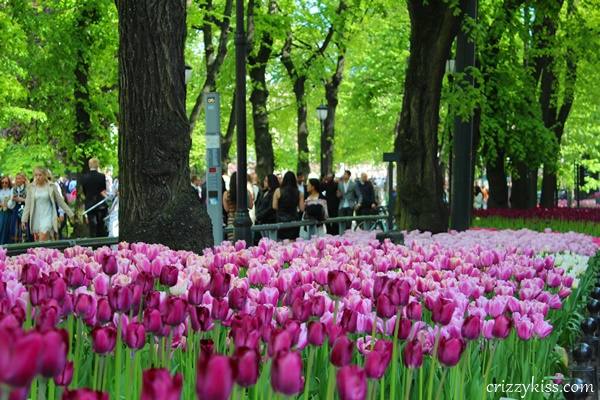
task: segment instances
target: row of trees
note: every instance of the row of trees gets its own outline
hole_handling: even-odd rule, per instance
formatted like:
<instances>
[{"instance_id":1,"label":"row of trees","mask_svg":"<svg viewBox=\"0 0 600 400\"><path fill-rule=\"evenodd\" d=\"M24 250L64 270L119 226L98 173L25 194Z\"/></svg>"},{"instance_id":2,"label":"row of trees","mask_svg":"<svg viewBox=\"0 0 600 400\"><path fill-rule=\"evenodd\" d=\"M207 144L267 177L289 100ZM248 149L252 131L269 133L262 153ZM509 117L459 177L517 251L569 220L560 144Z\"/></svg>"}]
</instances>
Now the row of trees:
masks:
<instances>
[{"instance_id":1,"label":"row of trees","mask_svg":"<svg viewBox=\"0 0 600 400\"><path fill-rule=\"evenodd\" d=\"M598 27L600 23L600 0L497 0L480 3L478 20L468 20L461 15L466 0L407 0L406 4L388 0L247 0L248 75L252 150L259 175L270 173L277 167L309 172L309 161L317 161L322 148L324 173L332 172L334 162L371 162L393 147L402 155L398 173L400 223L404 227L440 231L447 227L447 210L441 199L452 141L452 122L455 116L474 116L476 167L486 171L490 184L490 206L530 207L536 203L538 186L542 188L542 205L553 205L557 183L572 180L572 162L583 161L589 169L600 169L598 85L593 84L600 73ZM6 170L27 167L42 161L84 170L88 156L99 155L108 163L116 165L117 126L124 128L118 112L118 23L123 34L124 8L104 1L46 0L32 1L4 0L0 2L0 120L2 130L0 167ZM186 128L191 141L190 162L197 167L203 164L201 95L208 91L219 91L223 98L223 155L226 160L234 151L234 109L233 0L169 1L169 6L182 10L187 29L183 30L185 61L194 67L194 78L185 91ZM455 52L455 38L459 29L467 30L477 45L477 66L468 73L476 80L475 88L464 84L464 75L447 71L446 64ZM318 121L311 113L321 101L329 107L323 136L317 134ZM165 7L142 2L133 10L147 19L165 12ZM507 178L512 177L512 196L509 200ZM538 170L543 170L543 182L538 182Z\"/></svg>"}]
</instances>

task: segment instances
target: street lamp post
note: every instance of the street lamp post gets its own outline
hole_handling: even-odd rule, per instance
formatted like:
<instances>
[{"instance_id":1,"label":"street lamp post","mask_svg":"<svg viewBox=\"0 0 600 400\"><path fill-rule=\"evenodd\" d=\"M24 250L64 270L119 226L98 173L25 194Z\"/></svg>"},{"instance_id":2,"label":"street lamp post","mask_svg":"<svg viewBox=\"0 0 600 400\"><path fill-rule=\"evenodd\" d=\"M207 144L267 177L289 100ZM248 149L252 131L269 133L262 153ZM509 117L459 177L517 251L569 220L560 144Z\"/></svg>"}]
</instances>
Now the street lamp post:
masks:
<instances>
[{"instance_id":1,"label":"street lamp post","mask_svg":"<svg viewBox=\"0 0 600 400\"><path fill-rule=\"evenodd\" d=\"M234 240L244 240L248 246L252 244L251 221L248 210L247 191L247 158L246 154L247 148L246 104L246 36L244 26L244 0L236 0L236 33L235 37L236 55L236 78L235 105L237 138L237 185L236 212L234 222Z\"/></svg>"},{"instance_id":2,"label":"street lamp post","mask_svg":"<svg viewBox=\"0 0 600 400\"><path fill-rule=\"evenodd\" d=\"M327 144L326 141L324 129L324 124L328 114L328 107L322 104L317 107L317 116L320 122L321 132L321 163L320 167L321 171L321 176L323 177L327 174L326 167L326 159L327 155L325 149Z\"/></svg>"}]
</instances>

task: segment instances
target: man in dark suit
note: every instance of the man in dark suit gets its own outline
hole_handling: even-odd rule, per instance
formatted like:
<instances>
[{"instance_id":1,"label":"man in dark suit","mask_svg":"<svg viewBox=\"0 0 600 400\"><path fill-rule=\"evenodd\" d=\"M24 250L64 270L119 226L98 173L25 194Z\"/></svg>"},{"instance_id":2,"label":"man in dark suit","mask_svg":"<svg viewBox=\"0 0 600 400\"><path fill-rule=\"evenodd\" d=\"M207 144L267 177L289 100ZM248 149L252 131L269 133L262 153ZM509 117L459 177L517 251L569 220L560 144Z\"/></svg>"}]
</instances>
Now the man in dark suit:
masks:
<instances>
[{"instance_id":1,"label":"man in dark suit","mask_svg":"<svg viewBox=\"0 0 600 400\"><path fill-rule=\"evenodd\" d=\"M342 178L338 184L337 196L340 202L338 207L339 213L338 215L342 217L349 216L353 216L355 210L357 210L362 200L362 196L356 182L350 180L351 174L350 170L346 170ZM353 223L346 222L340 224L340 234L343 234L345 230L350 229Z\"/></svg>"},{"instance_id":2,"label":"man in dark suit","mask_svg":"<svg viewBox=\"0 0 600 400\"><path fill-rule=\"evenodd\" d=\"M86 210L91 208L103 200L107 197L106 186L106 178L104 174L98 172L99 162L97 158L91 158L88 163L90 171L83 176L81 184L85 198L85 206ZM107 236L107 233L104 220L107 215L108 207L105 202L88 213L87 216L90 237L98 237Z\"/></svg>"}]
</instances>

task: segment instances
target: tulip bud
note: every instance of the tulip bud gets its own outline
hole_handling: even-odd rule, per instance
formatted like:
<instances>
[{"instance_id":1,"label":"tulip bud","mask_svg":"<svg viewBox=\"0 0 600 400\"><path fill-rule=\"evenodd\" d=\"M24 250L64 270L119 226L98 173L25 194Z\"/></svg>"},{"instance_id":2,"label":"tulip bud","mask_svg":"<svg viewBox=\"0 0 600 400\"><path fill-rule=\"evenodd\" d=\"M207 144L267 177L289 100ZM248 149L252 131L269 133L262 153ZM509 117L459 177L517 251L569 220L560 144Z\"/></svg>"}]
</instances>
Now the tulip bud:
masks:
<instances>
[{"instance_id":1,"label":"tulip bud","mask_svg":"<svg viewBox=\"0 0 600 400\"><path fill-rule=\"evenodd\" d=\"M440 337L438 347L437 353L438 357L441 363L449 367L455 366L460 360L460 358L465 347L463 340L459 338L453 338L447 339L444 337Z\"/></svg>"},{"instance_id":2,"label":"tulip bud","mask_svg":"<svg viewBox=\"0 0 600 400\"><path fill-rule=\"evenodd\" d=\"M169 297L166 302L166 307L165 312L162 316L163 322L167 325L172 326L176 326L184 322L186 317L186 312L187 306L186 301L180 298L176 297Z\"/></svg>"},{"instance_id":3,"label":"tulip bud","mask_svg":"<svg viewBox=\"0 0 600 400\"><path fill-rule=\"evenodd\" d=\"M357 329L358 319L358 313L354 311L349 309L345 309L342 314L342 316L340 324L345 331L350 333L354 333Z\"/></svg>"},{"instance_id":4,"label":"tulip bud","mask_svg":"<svg viewBox=\"0 0 600 400\"><path fill-rule=\"evenodd\" d=\"M89 319L93 317L96 310L96 305L94 299L90 294L80 293L77 297L75 304L74 310L76 314L80 317L85 320Z\"/></svg>"},{"instance_id":5,"label":"tulip bud","mask_svg":"<svg viewBox=\"0 0 600 400\"><path fill-rule=\"evenodd\" d=\"M211 317L215 320L222 321L226 320L229 310L228 302L225 299L213 298L211 313Z\"/></svg>"},{"instance_id":6,"label":"tulip bud","mask_svg":"<svg viewBox=\"0 0 600 400\"><path fill-rule=\"evenodd\" d=\"M403 362L406 367L413 368L418 368L422 365L423 361L423 349L422 345L419 340L415 338L415 339L408 341L403 351Z\"/></svg>"},{"instance_id":7,"label":"tulip bud","mask_svg":"<svg viewBox=\"0 0 600 400\"><path fill-rule=\"evenodd\" d=\"M67 281L68 286L72 288L77 288L85 285L85 273L81 268L77 267L72 268L67 268L65 271L65 277Z\"/></svg>"},{"instance_id":8,"label":"tulip bud","mask_svg":"<svg viewBox=\"0 0 600 400\"><path fill-rule=\"evenodd\" d=\"M57 302L62 303L67 293L67 285L64 279L60 278L57 278L50 281L49 288L49 293L50 297L56 300Z\"/></svg>"},{"instance_id":9,"label":"tulip bud","mask_svg":"<svg viewBox=\"0 0 600 400\"><path fill-rule=\"evenodd\" d=\"M162 267L160 275L160 283L169 287L175 286L177 283L179 271L175 266L170 265L166 265Z\"/></svg>"},{"instance_id":10,"label":"tulip bud","mask_svg":"<svg viewBox=\"0 0 600 400\"><path fill-rule=\"evenodd\" d=\"M408 305L406 309L407 315L408 318L413 320L418 321L422 319L422 308L420 303L415 301L411 301Z\"/></svg>"},{"instance_id":11,"label":"tulip bud","mask_svg":"<svg viewBox=\"0 0 600 400\"><path fill-rule=\"evenodd\" d=\"M365 364L365 371L368 378L373 379L380 379L385 374L388 364L384 363L384 355L377 351L371 351L366 355Z\"/></svg>"},{"instance_id":12,"label":"tulip bud","mask_svg":"<svg viewBox=\"0 0 600 400\"><path fill-rule=\"evenodd\" d=\"M132 289L128 286L125 287L121 286L114 286L109 289L108 295L108 299L111 307L114 311L119 312L127 313L130 311L133 299L133 294Z\"/></svg>"},{"instance_id":13,"label":"tulip bud","mask_svg":"<svg viewBox=\"0 0 600 400\"><path fill-rule=\"evenodd\" d=\"M117 333L115 328L112 326L108 326L106 327L98 327L93 329L91 334L92 338L92 346L95 352L102 355L112 352L114 350L116 343L116 337Z\"/></svg>"},{"instance_id":14,"label":"tulip bud","mask_svg":"<svg viewBox=\"0 0 600 400\"><path fill-rule=\"evenodd\" d=\"M35 264L27 264L23 266L21 274L21 282L25 285L30 285L35 283L36 282L40 272L40 268Z\"/></svg>"},{"instance_id":15,"label":"tulip bud","mask_svg":"<svg viewBox=\"0 0 600 400\"><path fill-rule=\"evenodd\" d=\"M69 336L66 330L54 330L44 334L42 338L43 353L41 355L41 368L40 372L44 377L49 378L61 373L65 368L67 360Z\"/></svg>"},{"instance_id":16,"label":"tulip bud","mask_svg":"<svg viewBox=\"0 0 600 400\"><path fill-rule=\"evenodd\" d=\"M461 334L463 338L470 340L474 340L479 338L481 331L482 326L480 316L472 315L466 318L461 329Z\"/></svg>"},{"instance_id":17,"label":"tulip bud","mask_svg":"<svg viewBox=\"0 0 600 400\"><path fill-rule=\"evenodd\" d=\"M70 385L73 377L73 372L74 366L72 361L67 361L65 365L63 370L54 376L54 380L56 385L66 387Z\"/></svg>"},{"instance_id":18,"label":"tulip bud","mask_svg":"<svg viewBox=\"0 0 600 400\"><path fill-rule=\"evenodd\" d=\"M243 309L246 303L247 297L247 290L243 288L234 288L228 293L229 308L238 311Z\"/></svg>"},{"instance_id":19,"label":"tulip bud","mask_svg":"<svg viewBox=\"0 0 600 400\"><path fill-rule=\"evenodd\" d=\"M197 281L192 284L188 291L188 303L196 306L202 304L203 297L205 292L206 292L206 288L202 285L200 281Z\"/></svg>"},{"instance_id":20,"label":"tulip bud","mask_svg":"<svg viewBox=\"0 0 600 400\"><path fill-rule=\"evenodd\" d=\"M113 319L113 313L108 300L105 298L100 298L97 302L96 319L99 324L103 324L107 323Z\"/></svg>"},{"instance_id":21,"label":"tulip bud","mask_svg":"<svg viewBox=\"0 0 600 400\"><path fill-rule=\"evenodd\" d=\"M236 349L233 359L234 362L235 382L242 387L249 387L255 385L258 379L260 370L259 368L260 362L260 356L258 352L255 348L240 347Z\"/></svg>"},{"instance_id":22,"label":"tulip bud","mask_svg":"<svg viewBox=\"0 0 600 400\"><path fill-rule=\"evenodd\" d=\"M433 322L439 323L441 325L447 325L450 321L456 307L454 302L455 301L440 297L434 302L432 309L432 318Z\"/></svg>"},{"instance_id":23,"label":"tulip bud","mask_svg":"<svg viewBox=\"0 0 600 400\"><path fill-rule=\"evenodd\" d=\"M403 340L407 339L410 334L412 327L412 321L408 319L401 318L399 322L398 336L397 337L398 339Z\"/></svg>"},{"instance_id":24,"label":"tulip bud","mask_svg":"<svg viewBox=\"0 0 600 400\"><path fill-rule=\"evenodd\" d=\"M104 257L102 265L102 269L105 274L109 276L111 276L115 275L118 271L118 266L116 258L114 255L110 254L110 255Z\"/></svg>"},{"instance_id":25,"label":"tulip bud","mask_svg":"<svg viewBox=\"0 0 600 400\"><path fill-rule=\"evenodd\" d=\"M494 321L492 332L493 336L497 338L503 339L507 337L510 333L511 327L511 320L504 315L499 315Z\"/></svg>"},{"instance_id":26,"label":"tulip bud","mask_svg":"<svg viewBox=\"0 0 600 400\"><path fill-rule=\"evenodd\" d=\"M162 321L160 311L156 309L149 309L149 308L144 311L143 319L144 327L147 332L157 334L162 330Z\"/></svg>"},{"instance_id":27,"label":"tulip bud","mask_svg":"<svg viewBox=\"0 0 600 400\"><path fill-rule=\"evenodd\" d=\"M316 321L310 321L308 328L308 343L314 346L320 347L323 343L325 338L325 329L323 323Z\"/></svg>"},{"instance_id":28,"label":"tulip bud","mask_svg":"<svg viewBox=\"0 0 600 400\"><path fill-rule=\"evenodd\" d=\"M381 294L384 290L389 280L389 277L385 275L376 275L374 280L373 287L373 299L377 299Z\"/></svg>"},{"instance_id":29,"label":"tulip bud","mask_svg":"<svg viewBox=\"0 0 600 400\"><path fill-rule=\"evenodd\" d=\"M29 295L30 301L32 306L37 306L41 304L48 296L48 290L46 285L42 283L38 283L33 285L29 287Z\"/></svg>"},{"instance_id":30,"label":"tulip bud","mask_svg":"<svg viewBox=\"0 0 600 400\"><path fill-rule=\"evenodd\" d=\"M404 306L408 304L409 297L410 293L410 284L405 280L401 280L395 279L394 281L390 281L387 286L387 293L390 300L396 306L400 305Z\"/></svg>"},{"instance_id":31,"label":"tulip bud","mask_svg":"<svg viewBox=\"0 0 600 400\"><path fill-rule=\"evenodd\" d=\"M150 273L144 271L140 272L136 278L135 283L137 285L141 288L143 294L145 295L149 293L153 290L154 286L154 278L151 273Z\"/></svg>"},{"instance_id":32,"label":"tulip bud","mask_svg":"<svg viewBox=\"0 0 600 400\"><path fill-rule=\"evenodd\" d=\"M324 314L325 308L325 300L324 296L314 296L311 301L311 312L312 316L320 318Z\"/></svg>"},{"instance_id":33,"label":"tulip bud","mask_svg":"<svg viewBox=\"0 0 600 400\"><path fill-rule=\"evenodd\" d=\"M363 400L366 398L367 388L367 376L364 370L358 366L353 365L351 366L344 366L337 372L336 381L340 400Z\"/></svg>"},{"instance_id":34,"label":"tulip bud","mask_svg":"<svg viewBox=\"0 0 600 400\"><path fill-rule=\"evenodd\" d=\"M311 303L298 298L293 301L291 308L293 316L296 319L301 322L305 322L309 319L311 311Z\"/></svg>"},{"instance_id":35,"label":"tulip bud","mask_svg":"<svg viewBox=\"0 0 600 400\"><path fill-rule=\"evenodd\" d=\"M213 354L206 356L201 353L198 360L197 369L196 391L199 399L224 400L229 399L233 386L234 373L231 360L227 357ZM215 384L217 382L220 384Z\"/></svg>"},{"instance_id":36,"label":"tulip bud","mask_svg":"<svg viewBox=\"0 0 600 400\"><path fill-rule=\"evenodd\" d=\"M142 349L145 344L145 329L143 325L137 322L133 322L128 324L126 329L124 333L124 342L129 348L134 349Z\"/></svg>"},{"instance_id":37,"label":"tulip bud","mask_svg":"<svg viewBox=\"0 0 600 400\"><path fill-rule=\"evenodd\" d=\"M44 352L42 335L36 332L32 332L15 339L13 345L15 350L11 358L9 370L4 373L5 377L4 382L15 387L26 387L30 385L35 376L40 372L42 365L42 357Z\"/></svg>"},{"instance_id":38,"label":"tulip bud","mask_svg":"<svg viewBox=\"0 0 600 400\"><path fill-rule=\"evenodd\" d=\"M336 271L328 271L327 278L329 290L332 295L338 297L344 297L348 293L351 283L350 279L347 274L343 271L338 270Z\"/></svg>"},{"instance_id":39,"label":"tulip bud","mask_svg":"<svg viewBox=\"0 0 600 400\"><path fill-rule=\"evenodd\" d=\"M275 356L278 352L283 351L289 351L292 346L293 342L293 338L289 331L282 329L277 329L272 332L268 345L268 352L270 357Z\"/></svg>"},{"instance_id":40,"label":"tulip bud","mask_svg":"<svg viewBox=\"0 0 600 400\"><path fill-rule=\"evenodd\" d=\"M338 337L335 341L331 351L330 360L335 367L342 367L350 364L352 360L353 349L355 344L344 335Z\"/></svg>"},{"instance_id":41,"label":"tulip bud","mask_svg":"<svg viewBox=\"0 0 600 400\"><path fill-rule=\"evenodd\" d=\"M211 295L216 298L222 298L226 296L229 290L231 278L231 275L217 271L212 273L211 272L211 277L210 286L209 290Z\"/></svg>"},{"instance_id":42,"label":"tulip bud","mask_svg":"<svg viewBox=\"0 0 600 400\"><path fill-rule=\"evenodd\" d=\"M36 320L36 327L41 333L46 332L54 329L54 327L58 324L59 320L59 309L55 304L54 306L44 305L37 311Z\"/></svg>"},{"instance_id":43,"label":"tulip bud","mask_svg":"<svg viewBox=\"0 0 600 400\"><path fill-rule=\"evenodd\" d=\"M300 393L304 386L304 379L302 375L303 370L302 359L298 352L281 351L274 357L271 372L271 384L273 389L277 392L290 396Z\"/></svg>"},{"instance_id":44,"label":"tulip bud","mask_svg":"<svg viewBox=\"0 0 600 400\"><path fill-rule=\"evenodd\" d=\"M172 378L168 370L164 369L151 369L143 372L143 376L142 391L140 400L153 400L157 399L166 400L178 400L181 398L182 386L182 374L177 374Z\"/></svg>"},{"instance_id":45,"label":"tulip bud","mask_svg":"<svg viewBox=\"0 0 600 400\"><path fill-rule=\"evenodd\" d=\"M381 294L377 299L376 308L377 315L382 318L388 319L395 315L396 311L396 306L393 305L389 297L385 294Z\"/></svg>"},{"instance_id":46,"label":"tulip bud","mask_svg":"<svg viewBox=\"0 0 600 400\"><path fill-rule=\"evenodd\" d=\"M196 307L190 305L188 308L188 312L190 316L191 326L194 331L209 331L211 324L210 311L205 307L200 306Z\"/></svg>"}]
</instances>

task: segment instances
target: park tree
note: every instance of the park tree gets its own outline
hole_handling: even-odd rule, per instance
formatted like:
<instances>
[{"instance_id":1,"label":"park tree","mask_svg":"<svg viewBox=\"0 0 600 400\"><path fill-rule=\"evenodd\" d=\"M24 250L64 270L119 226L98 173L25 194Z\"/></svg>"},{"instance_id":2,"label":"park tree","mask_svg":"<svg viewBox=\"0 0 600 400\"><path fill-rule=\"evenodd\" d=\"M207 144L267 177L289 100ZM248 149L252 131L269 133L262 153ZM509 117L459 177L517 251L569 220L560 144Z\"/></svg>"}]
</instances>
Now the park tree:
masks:
<instances>
[{"instance_id":1,"label":"park tree","mask_svg":"<svg viewBox=\"0 0 600 400\"><path fill-rule=\"evenodd\" d=\"M438 232L446 231L448 226L448 210L443 201L443 176L438 155L438 138L440 99L445 68L452 44L461 25L463 1L458 4L441 0L434 0L427 2L420 0L407 0L411 24L410 45L410 54L405 81L402 107L396 128L395 151L401 156L398 165L398 192L397 219L399 228L410 230L417 229Z\"/></svg>"},{"instance_id":2,"label":"park tree","mask_svg":"<svg viewBox=\"0 0 600 400\"><path fill-rule=\"evenodd\" d=\"M189 124L185 109L186 89L184 78L184 49L186 34L186 0L168 0L163 2L131 0L118 0L117 5L119 17L119 94L120 116L119 145L120 177L120 237L125 241L136 242L161 243L175 249L201 250L212 245L211 225L205 209L189 183L189 154L191 143Z\"/></svg>"}]
</instances>

